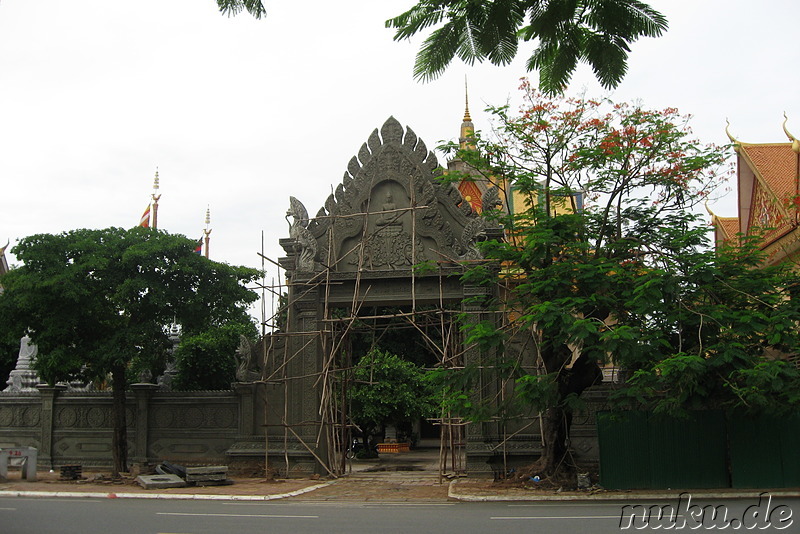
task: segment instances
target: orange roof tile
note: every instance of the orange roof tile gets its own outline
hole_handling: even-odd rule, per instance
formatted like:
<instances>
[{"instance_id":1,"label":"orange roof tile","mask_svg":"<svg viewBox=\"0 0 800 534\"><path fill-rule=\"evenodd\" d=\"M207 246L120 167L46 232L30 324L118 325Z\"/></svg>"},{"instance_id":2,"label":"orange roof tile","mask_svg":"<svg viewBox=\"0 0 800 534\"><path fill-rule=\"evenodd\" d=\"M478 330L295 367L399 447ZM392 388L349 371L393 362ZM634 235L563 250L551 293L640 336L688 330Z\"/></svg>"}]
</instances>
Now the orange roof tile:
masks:
<instances>
[{"instance_id":1,"label":"orange roof tile","mask_svg":"<svg viewBox=\"0 0 800 534\"><path fill-rule=\"evenodd\" d=\"M741 149L752 163L757 171L761 176L775 195L782 201L798 193L798 154L792 151L792 143L781 143L777 144L742 144Z\"/></svg>"},{"instance_id":2,"label":"orange roof tile","mask_svg":"<svg viewBox=\"0 0 800 534\"><path fill-rule=\"evenodd\" d=\"M735 239L740 230L739 217L715 217L715 221L718 225L718 227L722 232L725 240Z\"/></svg>"}]
</instances>

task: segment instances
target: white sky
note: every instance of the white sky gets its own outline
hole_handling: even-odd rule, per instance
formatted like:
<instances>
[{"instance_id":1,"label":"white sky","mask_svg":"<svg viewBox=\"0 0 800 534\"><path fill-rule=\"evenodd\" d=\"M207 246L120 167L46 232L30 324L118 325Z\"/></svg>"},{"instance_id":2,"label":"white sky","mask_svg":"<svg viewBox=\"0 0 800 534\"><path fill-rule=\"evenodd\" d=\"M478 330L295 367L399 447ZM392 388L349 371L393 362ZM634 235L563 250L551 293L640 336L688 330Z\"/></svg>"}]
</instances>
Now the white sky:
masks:
<instances>
[{"instance_id":1,"label":"white sky","mask_svg":"<svg viewBox=\"0 0 800 534\"><path fill-rule=\"evenodd\" d=\"M507 67L453 65L439 80L424 84L412 80L413 60L423 37L396 44L383 21L410 8L414 0L266 1L268 18L258 21L246 14L230 19L219 14L214 0L138 0L134 3L103 0L0 0L0 245L31 234L113 226L134 227L148 203L156 167L161 177L159 228L200 238L207 205L211 205L211 257L228 263L259 267L262 230L267 257L283 256L278 239L289 235L284 216L290 195L298 197L313 216L370 133L392 115L416 132L430 148L457 136L464 108L464 75L469 77L471 114L478 130L489 127L483 107L515 97L530 48L522 45L519 61ZM693 130L702 141L725 144L725 117L738 139L754 142L785 142L781 126L784 110L789 114L789 129L800 136L800 50L794 38L800 19L800 1L766 0L759 5L739 0L654 0L650 3L669 18L670 29L664 37L635 42L626 79L611 96L618 101L638 99L652 108L674 107L694 115ZM588 96L606 95L585 68L572 80L571 93L586 87ZM735 190L713 207L721 215L735 215ZM269 267L268 280L277 276Z\"/></svg>"}]
</instances>

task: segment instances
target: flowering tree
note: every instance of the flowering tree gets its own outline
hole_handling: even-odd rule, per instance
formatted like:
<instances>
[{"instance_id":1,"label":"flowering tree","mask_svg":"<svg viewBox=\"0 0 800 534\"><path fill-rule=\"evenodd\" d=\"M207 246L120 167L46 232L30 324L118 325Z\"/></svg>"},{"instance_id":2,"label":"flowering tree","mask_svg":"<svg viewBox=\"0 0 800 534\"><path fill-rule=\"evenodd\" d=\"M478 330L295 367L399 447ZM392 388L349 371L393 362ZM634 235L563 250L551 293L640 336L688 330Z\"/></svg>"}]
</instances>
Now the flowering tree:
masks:
<instances>
[{"instance_id":1,"label":"flowering tree","mask_svg":"<svg viewBox=\"0 0 800 534\"><path fill-rule=\"evenodd\" d=\"M754 249L745 247L718 252L709 249L707 230L693 210L718 185L725 156L719 148L692 140L686 117L674 109L655 111L638 106L577 98L547 99L524 81L522 86L524 105L513 114L508 106L490 109L497 121L492 141L477 140L478 150L458 154L475 169L472 175L449 175L454 181L482 175L506 187L507 209L488 212L506 227L506 240L482 243L483 256L497 263L497 268L472 271L472 281L499 282L507 287L498 306L504 310L505 326L481 324L466 327L469 341L502 350L510 337L524 335L532 339L538 370L527 369L503 354L496 371L515 383L516 399L542 413L544 446L541 460L533 467L537 474L552 475L567 460L570 417L581 392L601 379L601 363L612 361L630 371L634 377L621 396L670 412L692 406L738 406L767 401L752 387L769 382L769 375L790 383L791 366L766 361L763 351L779 342L783 351L797 349L797 334L784 331L797 316L797 301L787 292L798 286L780 270L751 272L760 260ZM451 382L467 389L468 370L452 372ZM685 369L692 372L690 380L682 380ZM470 406L473 414L487 412Z\"/></svg>"}]
</instances>

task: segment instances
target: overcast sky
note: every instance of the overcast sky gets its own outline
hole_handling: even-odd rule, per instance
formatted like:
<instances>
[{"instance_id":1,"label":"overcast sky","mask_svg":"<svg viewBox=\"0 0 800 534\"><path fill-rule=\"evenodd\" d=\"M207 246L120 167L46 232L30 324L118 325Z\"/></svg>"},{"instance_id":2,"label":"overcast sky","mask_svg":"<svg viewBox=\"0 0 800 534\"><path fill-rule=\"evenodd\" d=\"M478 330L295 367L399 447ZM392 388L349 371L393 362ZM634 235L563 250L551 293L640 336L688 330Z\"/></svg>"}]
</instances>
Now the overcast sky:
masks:
<instances>
[{"instance_id":1,"label":"overcast sky","mask_svg":"<svg viewBox=\"0 0 800 534\"><path fill-rule=\"evenodd\" d=\"M522 46L520 60L507 67L453 65L440 79L424 84L412 80L413 59L423 38L397 43L383 21L409 8L413 0L265 1L269 16L259 21L245 14L230 19L219 14L214 0L138 0L132 3L106 0L0 0L0 245L38 232L56 233L73 229L135 226L148 203L157 166L161 177L159 228L197 238L201 237L207 205L211 210L211 258L227 263L260 267L261 231L267 256L276 259L283 254L277 240L289 234L284 216L290 195L298 197L313 216L370 133L392 115L416 132L429 146L457 137L464 108L464 76L469 78L471 114L478 130L489 127L483 107L515 98L530 47ZM671 27L664 37L635 42L626 79L611 96L617 100L640 100L650 108L676 107L693 115L693 131L703 141L725 144L725 118L730 118L732 133L745 142L785 142L781 126L784 110L789 114L789 129L800 136L800 50L794 37L800 17L800 1L766 0L759 5L739 0L659 0L650 3L666 15ZM585 68L573 80L570 93L586 88L588 96L606 95ZM735 190L713 207L721 215L735 215ZM268 281L277 275L269 268Z\"/></svg>"}]
</instances>

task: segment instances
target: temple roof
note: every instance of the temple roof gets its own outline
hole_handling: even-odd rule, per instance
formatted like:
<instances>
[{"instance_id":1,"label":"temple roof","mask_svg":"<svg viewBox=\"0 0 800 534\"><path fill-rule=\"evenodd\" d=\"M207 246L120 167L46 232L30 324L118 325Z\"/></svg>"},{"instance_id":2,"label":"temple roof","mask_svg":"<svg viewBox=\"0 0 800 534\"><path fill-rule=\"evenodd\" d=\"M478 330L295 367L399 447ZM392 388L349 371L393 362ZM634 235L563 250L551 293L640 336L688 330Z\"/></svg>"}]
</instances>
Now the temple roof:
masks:
<instances>
[{"instance_id":1,"label":"temple roof","mask_svg":"<svg viewBox=\"0 0 800 534\"><path fill-rule=\"evenodd\" d=\"M727 242L732 239L737 239L737 235L739 231L740 223L738 217L722 217L714 216L713 223L716 229L716 239L717 243L722 243Z\"/></svg>"},{"instance_id":2,"label":"temple roof","mask_svg":"<svg viewBox=\"0 0 800 534\"><path fill-rule=\"evenodd\" d=\"M712 214L712 222L715 227L717 243L731 239L737 234L751 235L756 233L761 237L760 248L767 253L767 263L776 263L795 256L800 252L800 185L800 144L787 129L785 120L783 128L790 142L781 143L745 143L736 139L726 130L737 153L738 217L718 217Z\"/></svg>"},{"instance_id":3,"label":"temple roof","mask_svg":"<svg viewBox=\"0 0 800 534\"><path fill-rule=\"evenodd\" d=\"M797 194L798 182L798 156L792 149L792 143L777 143L773 144L741 144L739 153L744 156L751 162L754 169L764 180L771 191L781 200Z\"/></svg>"}]
</instances>

